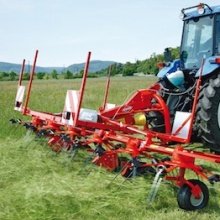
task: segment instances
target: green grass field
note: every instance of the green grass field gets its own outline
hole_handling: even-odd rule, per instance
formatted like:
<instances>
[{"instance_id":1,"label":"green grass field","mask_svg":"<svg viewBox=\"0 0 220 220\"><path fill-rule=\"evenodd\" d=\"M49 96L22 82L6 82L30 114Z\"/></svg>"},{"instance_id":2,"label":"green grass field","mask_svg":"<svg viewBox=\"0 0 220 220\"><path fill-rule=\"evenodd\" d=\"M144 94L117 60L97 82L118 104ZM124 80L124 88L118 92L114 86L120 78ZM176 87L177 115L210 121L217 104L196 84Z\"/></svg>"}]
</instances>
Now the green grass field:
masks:
<instances>
[{"instance_id":1,"label":"green grass field","mask_svg":"<svg viewBox=\"0 0 220 220\"><path fill-rule=\"evenodd\" d=\"M115 179L116 173L110 173L101 168L86 162L88 155L80 151L77 156L73 159L65 152L58 154L51 151L44 140L36 140L34 135L26 131L23 127L9 124L9 118L21 118L22 116L13 110L14 100L17 86L16 82L0 82L0 220L19 219L82 219L91 220L96 219L111 220L115 219L138 220L154 219L167 220L174 219L195 220L220 219L220 192L218 183L214 186L208 185L210 188L210 199L208 207L200 211L192 212L186 212L178 208L176 197L176 191L171 185L166 182L162 183L154 203L150 204L147 201L148 194L153 180L153 176L140 177L130 180L126 180L119 176ZM78 89L80 85L80 80L51 80L37 81L33 81L33 88L30 103L30 107L35 110L58 112L63 111L66 89ZM137 89L145 88L154 82L156 78L150 77L138 77L124 78L116 77L112 79L110 91L109 102L118 104L122 103L131 93ZM96 109L102 104L106 78L99 78L97 79L89 79L87 85L85 98L83 106ZM211 165L215 170L220 171L217 165Z\"/></svg>"}]
</instances>

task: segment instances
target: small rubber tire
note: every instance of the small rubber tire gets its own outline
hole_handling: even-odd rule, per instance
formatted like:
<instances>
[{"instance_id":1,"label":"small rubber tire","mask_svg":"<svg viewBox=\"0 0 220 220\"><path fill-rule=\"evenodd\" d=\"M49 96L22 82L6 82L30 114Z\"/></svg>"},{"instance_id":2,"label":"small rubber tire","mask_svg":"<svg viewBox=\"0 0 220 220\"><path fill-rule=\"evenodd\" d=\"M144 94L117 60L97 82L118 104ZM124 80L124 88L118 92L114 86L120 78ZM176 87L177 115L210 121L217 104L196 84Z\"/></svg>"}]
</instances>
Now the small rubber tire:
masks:
<instances>
[{"instance_id":1,"label":"small rubber tire","mask_svg":"<svg viewBox=\"0 0 220 220\"><path fill-rule=\"evenodd\" d=\"M192 211L202 209L207 206L209 199L209 191L206 185L202 182L199 180L193 179L188 181L195 185L193 186L197 185L200 187L201 191L201 195L199 199L196 199L193 195L191 191L191 189L189 185L185 184L179 189L177 196L177 201L180 208L185 210L188 211Z\"/></svg>"}]
</instances>

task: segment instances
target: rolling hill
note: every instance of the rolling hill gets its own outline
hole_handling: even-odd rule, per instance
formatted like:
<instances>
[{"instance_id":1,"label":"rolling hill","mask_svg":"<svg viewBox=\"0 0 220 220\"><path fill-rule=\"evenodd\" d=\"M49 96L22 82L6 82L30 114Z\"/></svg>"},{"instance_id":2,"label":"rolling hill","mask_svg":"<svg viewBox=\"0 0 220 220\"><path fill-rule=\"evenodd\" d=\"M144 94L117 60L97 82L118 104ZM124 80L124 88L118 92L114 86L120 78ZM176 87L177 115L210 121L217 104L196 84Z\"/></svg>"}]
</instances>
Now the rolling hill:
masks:
<instances>
[{"instance_id":1,"label":"rolling hill","mask_svg":"<svg viewBox=\"0 0 220 220\"><path fill-rule=\"evenodd\" d=\"M61 67L45 67L37 66L36 68L36 72L50 72L53 70L57 70L58 73L60 73L64 70L69 70L74 73L80 72L84 67L84 63L80 63L78 64L73 64L65 68ZM106 68L112 64L117 62L111 61L106 61L94 60L90 62L89 72L96 72ZM0 72L9 72L13 71L17 73L19 73L21 68L21 64L17 64L5 62L0 62ZM27 65L25 69L25 72L30 72L31 65Z\"/></svg>"},{"instance_id":2,"label":"rolling hill","mask_svg":"<svg viewBox=\"0 0 220 220\"><path fill-rule=\"evenodd\" d=\"M96 72L106 68L114 63L117 63L113 61L106 61L94 60L90 62L89 71L90 72ZM79 63L81 64L74 64L67 67L67 69L74 73L74 72L78 72L84 68L84 63Z\"/></svg>"}]
</instances>

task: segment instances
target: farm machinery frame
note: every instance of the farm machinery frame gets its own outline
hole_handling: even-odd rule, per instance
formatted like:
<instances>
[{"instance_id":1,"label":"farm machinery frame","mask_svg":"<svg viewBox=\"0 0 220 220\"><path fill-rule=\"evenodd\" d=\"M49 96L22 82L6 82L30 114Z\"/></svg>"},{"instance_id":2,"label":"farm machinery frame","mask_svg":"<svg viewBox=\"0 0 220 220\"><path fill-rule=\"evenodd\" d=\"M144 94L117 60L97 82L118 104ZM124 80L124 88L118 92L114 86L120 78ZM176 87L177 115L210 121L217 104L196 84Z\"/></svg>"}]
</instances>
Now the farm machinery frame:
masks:
<instances>
[{"instance_id":1,"label":"farm machinery frame","mask_svg":"<svg viewBox=\"0 0 220 220\"><path fill-rule=\"evenodd\" d=\"M195 27L195 22L201 29L210 25L210 18L216 28L220 12L219 7L212 8L205 4L187 8L182 10L184 23L184 29L181 50L181 60L170 61L169 49L166 52L167 62L158 74L160 80L148 88L138 90L132 94L130 98L121 105L107 103L110 85L110 70L107 80L103 104L98 110L88 109L82 107L88 72L91 52L88 53L80 90L67 90L63 111L59 113L54 113L35 111L29 107L29 102L38 53L36 51L26 95L22 80L25 64L25 59L22 65L14 108L24 115L31 117L31 121L26 121L11 119L11 123L18 123L33 131L39 136L47 137L48 144L56 153L63 149L75 153L79 147L93 153L92 163L103 167L110 171L120 170L121 174L127 178L150 172L156 175L151 193L153 199L154 198L162 178L171 182L179 188L177 199L179 207L186 210L195 210L204 208L208 204L209 192L205 183L198 179L187 179L186 171L190 170L198 177L212 183L220 181L220 176L209 171L199 164L203 160L214 163L220 163L220 156L216 154L192 150L188 148L194 139L196 133L195 124L203 125L205 120L209 127L209 117L206 121L204 110L213 109L213 105L208 101L208 107L204 107L204 101L211 90L216 90L211 99L216 100L215 96L219 90L220 82L217 74L220 66L220 58L217 53L207 57L211 51L200 51L198 42L194 48L187 44L189 38L186 34L190 32L190 27ZM219 150L216 138L211 144L208 140L207 146L218 153ZM204 134L204 128L201 136L210 138L211 134ZM195 40L200 36L202 31L195 33ZM197 7L199 12L186 12ZM203 58L195 59L198 51ZM121 158L122 154L128 156Z\"/></svg>"},{"instance_id":2,"label":"farm machinery frame","mask_svg":"<svg viewBox=\"0 0 220 220\"><path fill-rule=\"evenodd\" d=\"M64 148L69 151L75 151L79 148L94 153L93 163L106 168L107 170L112 171L120 169L123 176L127 178L141 174L146 174L149 170L155 174L156 182L160 182L158 176L162 175L164 179L171 181L180 188L177 197L178 203L180 207L186 210L190 210L201 209L207 205L209 197L208 188L204 183L197 179L187 180L186 175L186 170L191 170L198 176L212 183L220 181L219 175L213 174L197 164L197 160L204 160L216 163L220 163L220 156L209 153L205 153L188 150L181 144L189 144L191 136L192 129L201 82L202 68L200 76L197 81L196 89L194 95L194 100L193 107L191 112L176 112L176 118L172 127L170 122L169 109L159 93L159 84L157 83L149 88L136 91L123 105L116 106L106 102L110 84L110 76L107 81L103 104L98 111L91 109L85 109L81 107L83 99L86 84L91 52L88 53L80 90L68 90L66 96L64 108L62 112L54 114L52 113L35 111L28 107L34 75L38 51L36 51L33 67L31 72L25 100L25 86L22 85L22 77L24 69L25 61L23 63L19 81L15 103L15 110L19 111L24 115L31 117L31 121L27 122L19 120L12 119L11 123L19 123L35 132L37 135L44 136L48 139L48 144L54 151L59 152ZM148 113L157 111L165 117L165 133L153 131L151 127L147 122L152 116ZM129 155L128 159L120 158L121 154ZM173 175L175 169L177 174ZM175 145L170 144L175 141Z\"/></svg>"}]
</instances>

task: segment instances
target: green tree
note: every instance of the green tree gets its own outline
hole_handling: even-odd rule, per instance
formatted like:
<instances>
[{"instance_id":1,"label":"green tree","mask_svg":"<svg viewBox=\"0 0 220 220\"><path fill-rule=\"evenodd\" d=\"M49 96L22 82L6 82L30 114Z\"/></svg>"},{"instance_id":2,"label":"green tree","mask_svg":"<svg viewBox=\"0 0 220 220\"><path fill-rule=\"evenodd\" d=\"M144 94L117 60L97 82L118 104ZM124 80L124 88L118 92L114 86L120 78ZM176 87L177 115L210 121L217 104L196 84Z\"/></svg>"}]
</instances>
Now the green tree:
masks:
<instances>
[{"instance_id":1,"label":"green tree","mask_svg":"<svg viewBox=\"0 0 220 220\"><path fill-rule=\"evenodd\" d=\"M178 59L180 54L180 48L178 47L174 48L171 48L171 52L173 60L174 59Z\"/></svg>"},{"instance_id":2,"label":"green tree","mask_svg":"<svg viewBox=\"0 0 220 220\"><path fill-rule=\"evenodd\" d=\"M51 73L51 77L54 79L58 79L58 72L54 69Z\"/></svg>"},{"instance_id":3,"label":"green tree","mask_svg":"<svg viewBox=\"0 0 220 220\"><path fill-rule=\"evenodd\" d=\"M72 79L73 77L73 73L71 71L67 70L68 71L64 72L64 79Z\"/></svg>"},{"instance_id":4,"label":"green tree","mask_svg":"<svg viewBox=\"0 0 220 220\"><path fill-rule=\"evenodd\" d=\"M48 80L49 78L50 80L50 74L46 73L44 76L44 79Z\"/></svg>"},{"instance_id":5,"label":"green tree","mask_svg":"<svg viewBox=\"0 0 220 220\"><path fill-rule=\"evenodd\" d=\"M84 73L84 70L80 70L79 75L80 78L82 78Z\"/></svg>"},{"instance_id":6,"label":"green tree","mask_svg":"<svg viewBox=\"0 0 220 220\"><path fill-rule=\"evenodd\" d=\"M46 73L44 72L38 72L37 75L37 79L43 79Z\"/></svg>"},{"instance_id":7,"label":"green tree","mask_svg":"<svg viewBox=\"0 0 220 220\"><path fill-rule=\"evenodd\" d=\"M111 65L111 75L113 76L118 74L122 74L123 70L123 65L119 63L115 63Z\"/></svg>"},{"instance_id":8,"label":"green tree","mask_svg":"<svg viewBox=\"0 0 220 220\"><path fill-rule=\"evenodd\" d=\"M5 77L9 77L9 73L5 72L2 72L4 78Z\"/></svg>"},{"instance_id":9,"label":"green tree","mask_svg":"<svg viewBox=\"0 0 220 220\"><path fill-rule=\"evenodd\" d=\"M128 62L124 65L123 70L123 76L133 76L136 71L137 68L136 65L129 62Z\"/></svg>"},{"instance_id":10,"label":"green tree","mask_svg":"<svg viewBox=\"0 0 220 220\"><path fill-rule=\"evenodd\" d=\"M30 78L30 74L27 72L26 71L23 75L23 80L29 80Z\"/></svg>"},{"instance_id":11,"label":"green tree","mask_svg":"<svg viewBox=\"0 0 220 220\"><path fill-rule=\"evenodd\" d=\"M13 71L12 70L9 74L9 78L12 82L13 81L16 79L17 74Z\"/></svg>"}]
</instances>

